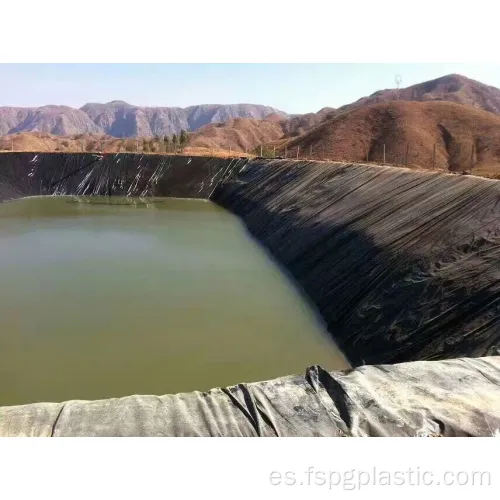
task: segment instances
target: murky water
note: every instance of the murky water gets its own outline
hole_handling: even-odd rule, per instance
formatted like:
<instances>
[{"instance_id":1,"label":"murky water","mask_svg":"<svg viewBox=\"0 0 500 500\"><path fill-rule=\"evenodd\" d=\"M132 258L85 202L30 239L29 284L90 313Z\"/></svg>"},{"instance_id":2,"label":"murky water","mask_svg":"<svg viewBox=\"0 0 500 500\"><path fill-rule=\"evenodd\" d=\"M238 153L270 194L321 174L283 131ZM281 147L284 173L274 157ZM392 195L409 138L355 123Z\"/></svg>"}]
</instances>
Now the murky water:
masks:
<instances>
[{"instance_id":1,"label":"murky water","mask_svg":"<svg viewBox=\"0 0 500 500\"><path fill-rule=\"evenodd\" d=\"M248 236L238 219L210 202L172 199L134 200L101 198L54 197L25 199L0 205L0 404L19 404L32 402L116 397L134 394L161 394L205 389L248 381L256 381L304 371L308 364L320 364L330 370L346 367L346 363L326 334L322 325L277 268Z\"/></svg>"}]
</instances>

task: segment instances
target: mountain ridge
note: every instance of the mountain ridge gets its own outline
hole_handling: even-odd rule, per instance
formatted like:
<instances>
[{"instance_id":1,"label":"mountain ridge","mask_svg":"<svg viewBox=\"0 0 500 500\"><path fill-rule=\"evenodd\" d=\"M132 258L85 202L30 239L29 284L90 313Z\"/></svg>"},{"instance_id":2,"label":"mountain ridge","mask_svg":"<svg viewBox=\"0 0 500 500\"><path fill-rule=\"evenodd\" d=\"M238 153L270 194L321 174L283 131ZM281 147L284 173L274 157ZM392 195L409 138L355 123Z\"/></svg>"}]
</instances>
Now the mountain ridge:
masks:
<instances>
[{"instance_id":1,"label":"mountain ridge","mask_svg":"<svg viewBox=\"0 0 500 500\"><path fill-rule=\"evenodd\" d=\"M195 105L184 108L176 107L152 107L136 106L123 101L116 100L105 103L88 103L80 108L58 105L49 105L38 107L0 107L0 135L4 136L17 133L30 132L38 132L66 136L82 133L89 134L105 134L117 137L146 137L179 134L181 130L193 131L211 123L222 122L237 118L247 118L261 120L272 114L276 114L284 119L288 118L288 114L270 106L244 103L224 105L210 104Z\"/></svg>"}]
</instances>

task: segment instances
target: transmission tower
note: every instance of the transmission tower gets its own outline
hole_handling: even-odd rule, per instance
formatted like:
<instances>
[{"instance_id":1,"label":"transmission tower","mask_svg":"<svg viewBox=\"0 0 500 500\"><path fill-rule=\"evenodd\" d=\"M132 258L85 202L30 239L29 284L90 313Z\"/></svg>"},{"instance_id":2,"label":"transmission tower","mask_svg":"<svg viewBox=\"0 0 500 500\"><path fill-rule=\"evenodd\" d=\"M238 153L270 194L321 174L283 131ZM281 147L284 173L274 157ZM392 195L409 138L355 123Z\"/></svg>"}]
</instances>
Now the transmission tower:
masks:
<instances>
[{"instance_id":1,"label":"transmission tower","mask_svg":"<svg viewBox=\"0 0 500 500\"><path fill-rule=\"evenodd\" d=\"M397 100L401 99L400 98L400 87L402 82L402 78L400 74L397 74L395 77L395 81L397 89Z\"/></svg>"}]
</instances>

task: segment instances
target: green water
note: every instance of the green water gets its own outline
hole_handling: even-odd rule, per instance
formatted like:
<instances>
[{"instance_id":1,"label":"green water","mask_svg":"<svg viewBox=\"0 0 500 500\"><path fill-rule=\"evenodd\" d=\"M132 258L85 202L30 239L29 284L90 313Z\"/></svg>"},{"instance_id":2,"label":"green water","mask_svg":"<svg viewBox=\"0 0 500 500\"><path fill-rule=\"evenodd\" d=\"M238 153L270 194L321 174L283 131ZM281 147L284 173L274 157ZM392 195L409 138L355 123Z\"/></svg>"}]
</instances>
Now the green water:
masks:
<instances>
[{"instance_id":1,"label":"green water","mask_svg":"<svg viewBox=\"0 0 500 500\"><path fill-rule=\"evenodd\" d=\"M316 317L288 281L255 242L249 238L238 218L209 202L169 199L140 200L76 197L38 197L0 204L0 405L73 399L94 399L139 394L161 394L196 390L266 379L305 371L308 364L320 364L331 371L347 366Z\"/></svg>"}]
</instances>

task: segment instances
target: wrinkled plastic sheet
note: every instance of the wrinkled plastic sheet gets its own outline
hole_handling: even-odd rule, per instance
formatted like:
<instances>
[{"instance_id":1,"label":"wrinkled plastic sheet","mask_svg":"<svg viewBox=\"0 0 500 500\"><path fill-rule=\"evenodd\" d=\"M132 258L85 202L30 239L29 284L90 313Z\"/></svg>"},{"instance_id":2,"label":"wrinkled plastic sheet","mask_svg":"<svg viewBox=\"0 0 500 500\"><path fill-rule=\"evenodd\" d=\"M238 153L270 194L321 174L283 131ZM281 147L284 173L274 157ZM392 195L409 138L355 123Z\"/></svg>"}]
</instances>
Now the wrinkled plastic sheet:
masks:
<instances>
[{"instance_id":1,"label":"wrinkled plastic sheet","mask_svg":"<svg viewBox=\"0 0 500 500\"><path fill-rule=\"evenodd\" d=\"M295 280L316 306L336 343L353 365L407 362L411 360L436 360L449 358L490 356L497 354L500 346L500 181L470 176L353 164L278 160L274 161L253 160L242 166L236 166L215 191L212 199L240 217L254 236Z\"/></svg>"},{"instance_id":2,"label":"wrinkled plastic sheet","mask_svg":"<svg viewBox=\"0 0 500 500\"><path fill-rule=\"evenodd\" d=\"M161 396L132 396L123 398L93 401L71 401L63 403L44 403L0 408L0 436L330 436L500 436L500 359L496 357L428 362L415 362L395 365L365 366L343 372L328 373L319 366L311 366L303 376L290 376L268 381L216 389L203 393L199 392Z\"/></svg>"},{"instance_id":3,"label":"wrinkled plastic sheet","mask_svg":"<svg viewBox=\"0 0 500 500\"><path fill-rule=\"evenodd\" d=\"M232 159L182 156L170 155L114 154L72 153L3 153L0 157L0 202L28 196L78 195L82 196L99 195L145 197L154 196L207 199L212 193L220 179L228 168L244 161Z\"/></svg>"}]
</instances>

